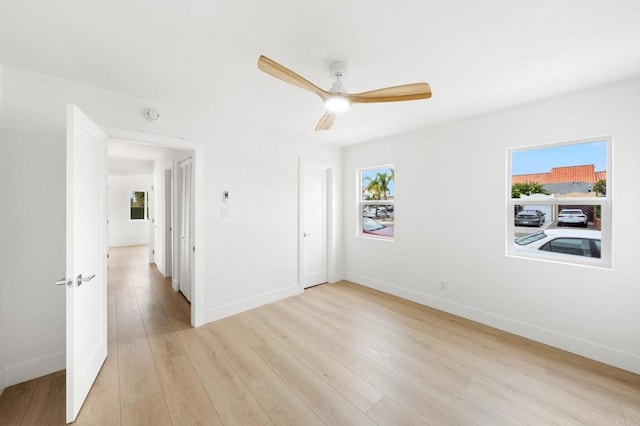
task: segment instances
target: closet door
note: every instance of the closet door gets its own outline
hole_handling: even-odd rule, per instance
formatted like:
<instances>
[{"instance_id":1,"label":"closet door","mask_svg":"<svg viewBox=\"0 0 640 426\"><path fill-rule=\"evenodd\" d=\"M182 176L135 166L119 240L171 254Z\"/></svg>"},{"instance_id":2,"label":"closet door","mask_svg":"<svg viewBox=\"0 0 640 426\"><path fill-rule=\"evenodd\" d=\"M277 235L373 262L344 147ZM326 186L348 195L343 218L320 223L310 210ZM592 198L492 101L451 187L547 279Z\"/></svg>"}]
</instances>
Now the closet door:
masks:
<instances>
[{"instance_id":1,"label":"closet door","mask_svg":"<svg viewBox=\"0 0 640 426\"><path fill-rule=\"evenodd\" d=\"M191 219L192 215L192 160L188 159L180 164L182 182L181 187L181 212L180 235L179 280L179 289L190 302L191 300L191 257L193 244L192 239Z\"/></svg>"}]
</instances>

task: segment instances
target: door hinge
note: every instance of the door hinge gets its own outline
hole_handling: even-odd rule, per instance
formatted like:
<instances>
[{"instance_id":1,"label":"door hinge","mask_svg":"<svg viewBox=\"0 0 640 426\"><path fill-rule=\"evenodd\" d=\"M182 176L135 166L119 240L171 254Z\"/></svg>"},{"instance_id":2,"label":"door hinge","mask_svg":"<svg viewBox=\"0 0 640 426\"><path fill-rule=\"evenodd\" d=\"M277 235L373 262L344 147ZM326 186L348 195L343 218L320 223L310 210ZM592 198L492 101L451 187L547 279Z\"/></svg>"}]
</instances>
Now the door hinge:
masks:
<instances>
[{"instance_id":1,"label":"door hinge","mask_svg":"<svg viewBox=\"0 0 640 426\"><path fill-rule=\"evenodd\" d=\"M155 255L155 250L152 250L152 255Z\"/></svg>"}]
</instances>

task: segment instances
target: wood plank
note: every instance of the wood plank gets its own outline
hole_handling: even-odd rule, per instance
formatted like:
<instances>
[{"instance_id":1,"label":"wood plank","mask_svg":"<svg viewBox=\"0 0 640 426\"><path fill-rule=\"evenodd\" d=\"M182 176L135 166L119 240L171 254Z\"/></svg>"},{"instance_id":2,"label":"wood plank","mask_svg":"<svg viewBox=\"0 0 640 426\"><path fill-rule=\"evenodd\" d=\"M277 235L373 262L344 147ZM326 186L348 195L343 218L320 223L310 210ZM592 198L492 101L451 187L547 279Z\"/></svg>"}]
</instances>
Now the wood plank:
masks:
<instances>
[{"instance_id":1,"label":"wood plank","mask_svg":"<svg viewBox=\"0 0 640 426\"><path fill-rule=\"evenodd\" d=\"M44 380L44 377L28 381L6 388L0 396L0 424L5 425L17 425L21 423L32 397L35 388L38 384L38 382Z\"/></svg>"},{"instance_id":2,"label":"wood plank","mask_svg":"<svg viewBox=\"0 0 640 426\"><path fill-rule=\"evenodd\" d=\"M121 407L126 407L157 392L161 391L161 387L153 357L147 339L146 338L138 340L129 340L118 344L119 387L121 402Z\"/></svg>"},{"instance_id":3,"label":"wood plank","mask_svg":"<svg viewBox=\"0 0 640 426\"><path fill-rule=\"evenodd\" d=\"M430 392L428 388L419 388L373 362L365 358L352 362L351 369L362 378L374 386L388 397L395 403L419 418L427 424L473 424L472 419L443 403ZM454 398L459 395L444 395L440 397Z\"/></svg>"},{"instance_id":4,"label":"wood plank","mask_svg":"<svg viewBox=\"0 0 640 426\"><path fill-rule=\"evenodd\" d=\"M378 425L386 425L421 426L425 425L425 421L412 413L393 401L392 399L386 396L384 396L365 414Z\"/></svg>"},{"instance_id":5,"label":"wood plank","mask_svg":"<svg viewBox=\"0 0 640 426\"><path fill-rule=\"evenodd\" d=\"M197 374L188 357L184 355L158 363L158 373L171 419L174 424L222 425L223 424Z\"/></svg>"},{"instance_id":6,"label":"wood plank","mask_svg":"<svg viewBox=\"0 0 640 426\"><path fill-rule=\"evenodd\" d=\"M267 309L254 310L254 317L263 318L265 324L268 323L274 330L278 330L283 337L276 340L280 345L292 354L313 372L362 412L366 412L382 398L383 394L365 381L361 379L346 367L330 357L327 353L326 348L315 344L304 337L304 333L298 333L292 332L287 323L269 314Z\"/></svg>"},{"instance_id":7,"label":"wood plank","mask_svg":"<svg viewBox=\"0 0 640 426\"><path fill-rule=\"evenodd\" d=\"M279 377L273 372L251 382L247 386L275 425L299 425L312 426L325 424L303 400Z\"/></svg>"},{"instance_id":8,"label":"wood plank","mask_svg":"<svg viewBox=\"0 0 640 426\"><path fill-rule=\"evenodd\" d=\"M107 358L78 415L74 424L81 425L121 425L119 382L118 355L117 344L117 340L110 340L108 346L108 353Z\"/></svg>"},{"instance_id":9,"label":"wood plank","mask_svg":"<svg viewBox=\"0 0 640 426\"><path fill-rule=\"evenodd\" d=\"M324 422L331 424L366 424L370 425L375 424L339 394L277 343L269 341L253 349L300 397Z\"/></svg>"},{"instance_id":10,"label":"wood plank","mask_svg":"<svg viewBox=\"0 0 640 426\"><path fill-rule=\"evenodd\" d=\"M270 419L252 394L234 371L231 365L202 334L207 334L203 329L191 334L189 339L182 339L185 343L185 349L197 373L221 419L225 425L250 425L271 424Z\"/></svg>"},{"instance_id":11,"label":"wood plank","mask_svg":"<svg viewBox=\"0 0 640 426\"><path fill-rule=\"evenodd\" d=\"M246 384L250 383L272 373L272 371L248 345L222 321L218 321L203 326L207 334L205 336L227 360L241 380Z\"/></svg>"},{"instance_id":12,"label":"wood plank","mask_svg":"<svg viewBox=\"0 0 640 426\"><path fill-rule=\"evenodd\" d=\"M61 371L45 376L44 380L39 380L33 390L33 394L21 423L21 425L28 426L40 426L45 422L52 424L65 424L65 412L66 408L65 399L66 392L65 387L65 371Z\"/></svg>"},{"instance_id":13,"label":"wood plank","mask_svg":"<svg viewBox=\"0 0 640 426\"><path fill-rule=\"evenodd\" d=\"M168 411L163 392L157 392L137 401L134 403L122 409L122 424L134 426L155 426L172 425L171 418Z\"/></svg>"}]
</instances>

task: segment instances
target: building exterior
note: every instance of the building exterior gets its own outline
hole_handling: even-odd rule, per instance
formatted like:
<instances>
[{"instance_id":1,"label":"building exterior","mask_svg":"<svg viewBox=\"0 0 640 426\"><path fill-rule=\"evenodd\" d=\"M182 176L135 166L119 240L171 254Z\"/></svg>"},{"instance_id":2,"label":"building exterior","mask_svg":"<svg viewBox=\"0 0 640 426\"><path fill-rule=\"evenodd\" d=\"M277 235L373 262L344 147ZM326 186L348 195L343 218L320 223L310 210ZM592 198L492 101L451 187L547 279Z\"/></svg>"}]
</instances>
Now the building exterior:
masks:
<instances>
[{"instance_id":1,"label":"building exterior","mask_svg":"<svg viewBox=\"0 0 640 426\"><path fill-rule=\"evenodd\" d=\"M600 180L606 180L607 171L595 171L595 164L574 166L554 167L550 172L516 175L512 175L512 184L533 182L541 185L549 192L558 196L565 196L571 194L578 193L582 194L591 193L596 182Z\"/></svg>"},{"instance_id":2,"label":"building exterior","mask_svg":"<svg viewBox=\"0 0 640 426\"><path fill-rule=\"evenodd\" d=\"M594 184L601 180L606 180L607 176L606 171L596 171L593 164L585 165L554 167L550 172L515 175L512 175L512 184L519 183L538 183L546 190L553 194L549 196L542 196L542 198L553 197L583 197L598 196L593 191ZM529 203L523 204L522 209L535 209L544 211L547 220L555 220L559 211L565 208L575 208L582 209L587 215L590 222L595 222L595 216L593 206L589 205L581 205L577 199L575 204L567 205L557 205L555 209L551 209L551 206L531 205ZM531 197L540 196L543 194L532 194Z\"/></svg>"}]
</instances>

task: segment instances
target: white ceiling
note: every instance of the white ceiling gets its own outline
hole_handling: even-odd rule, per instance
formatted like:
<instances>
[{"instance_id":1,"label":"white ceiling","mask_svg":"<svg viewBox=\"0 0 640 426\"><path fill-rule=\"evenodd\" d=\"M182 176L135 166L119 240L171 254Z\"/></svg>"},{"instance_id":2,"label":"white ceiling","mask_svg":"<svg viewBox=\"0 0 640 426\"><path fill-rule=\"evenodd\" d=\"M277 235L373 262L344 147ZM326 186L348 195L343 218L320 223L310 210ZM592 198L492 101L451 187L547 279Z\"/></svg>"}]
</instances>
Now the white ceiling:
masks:
<instances>
[{"instance_id":1,"label":"white ceiling","mask_svg":"<svg viewBox=\"0 0 640 426\"><path fill-rule=\"evenodd\" d=\"M238 123L251 122L333 144L346 145L445 122L588 87L640 75L640 0L455 0L443 1L421 0L316 1L302 0L108 0L0 0L0 64L36 71L161 102L169 102L203 110L206 114ZM317 96L277 80L257 70L256 61L263 53L322 87L329 88L328 64L334 60L346 60L350 71L345 81L350 93L425 80L432 85L433 99L390 104L356 105L338 119L332 131L312 132L324 109Z\"/></svg>"}]
</instances>

